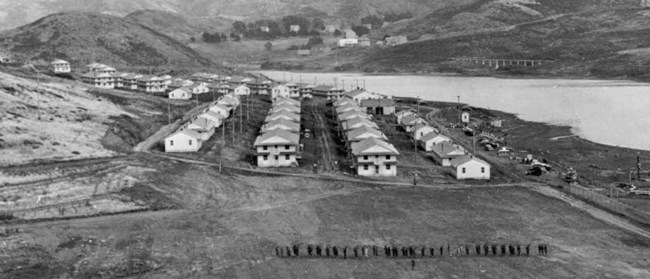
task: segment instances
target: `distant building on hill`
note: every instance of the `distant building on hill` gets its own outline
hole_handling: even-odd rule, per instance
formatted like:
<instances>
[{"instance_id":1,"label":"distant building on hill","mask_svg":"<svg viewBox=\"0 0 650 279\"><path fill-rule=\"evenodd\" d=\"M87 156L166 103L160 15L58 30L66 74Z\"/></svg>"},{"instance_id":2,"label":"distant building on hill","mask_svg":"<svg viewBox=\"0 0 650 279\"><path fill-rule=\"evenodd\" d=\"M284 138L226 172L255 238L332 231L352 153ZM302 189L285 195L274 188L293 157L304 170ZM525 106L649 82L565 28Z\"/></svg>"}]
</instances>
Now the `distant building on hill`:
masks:
<instances>
[{"instance_id":1,"label":"distant building on hill","mask_svg":"<svg viewBox=\"0 0 650 279\"><path fill-rule=\"evenodd\" d=\"M311 50L309 49L298 49L297 51L297 55L302 56L310 56L311 54Z\"/></svg>"},{"instance_id":2,"label":"distant building on hill","mask_svg":"<svg viewBox=\"0 0 650 279\"><path fill-rule=\"evenodd\" d=\"M345 29L343 35L344 33L344 38L349 39L358 39L358 34L357 36L356 32L351 29Z\"/></svg>"},{"instance_id":3,"label":"distant building on hill","mask_svg":"<svg viewBox=\"0 0 650 279\"><path fill-rule=\"evenodd\" d=\"M68 61L57 59L50 63L51 69L52 72L56 74L63 73L70 73L71 71L71 67Z\"/></svg>"},{"instance_id":4,"label":"distant building on hill","mask_svg":"<svg viewBox=\"0 0 650 279\"><path fill-rule=\"evenodd\" d=\"M392 46L394 46L404 44L408 42L408 40L406 36L402 35L397 35L399 36L394 36L386 37L384 41L385 41L385 45Z\"/></svg>"},{"instance_id":5,"label":"distant building on hill","mask_svg":"<svg viewBox=\"0 0 650 279\"><path fill-rule=\"evenodd\" d=\"M339 39L337 43L337 46L340 47L353 47L359 44L359 40L355 38L346 38L344 39Z\"/></svg>"},{"instance_id":6,"label":"distant building on hill","mask_svg":"<svg viewBox=\"0 0 650 279\"><path fill-rule=\"evenodd\" d=\"M270 32L270 28L267 26L260 26L260 31L265 32L263 33L268 33Z\"/></svg>"},{"instance_id":7,"label":"distant building on hill","mask_svg":"<svg viewBox=\"0 0 650 279\"><path fill-rule=\"evenodd\" d=\"M300 25L290 25L290 32L299 32L300 30Z\"/></svg>"},{"instance_id":8,"label":"distant building on hill","mask_svg":"<svg viewBox=\"0 0 650 279\"><path fill-rule=\"evenodd\" d=\"M329 33L333 33L335 32L337 28L333 25L326 25L325 27L325 31Z\"/></svg>"}]
</instances>

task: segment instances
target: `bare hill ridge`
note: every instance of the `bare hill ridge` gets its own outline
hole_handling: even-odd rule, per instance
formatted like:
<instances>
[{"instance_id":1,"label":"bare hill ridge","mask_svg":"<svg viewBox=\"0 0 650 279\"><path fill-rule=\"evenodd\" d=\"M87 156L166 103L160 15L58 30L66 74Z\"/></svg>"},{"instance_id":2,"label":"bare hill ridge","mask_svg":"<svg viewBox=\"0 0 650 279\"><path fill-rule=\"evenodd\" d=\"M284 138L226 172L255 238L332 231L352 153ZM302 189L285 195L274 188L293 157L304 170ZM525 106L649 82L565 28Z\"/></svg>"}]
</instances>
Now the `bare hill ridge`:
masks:
<instances>
[{"instance_id":1,"label":"bare hill ridge","mask_svg":"<svg viewBox=\"0 0 650 279\"><path fill-rule=\"evenodd\" d=\"M211 62L183 44L157 31L129 20L119 17L94 13L79 12L56 13L40 19L32 23L0 34L0 48L4 48L26 60L50 60L54 58L60 58L68 60L74 63L84 63L92 61L99 61L111 64L115 66L142 65L152 66L177 65L209 66Z\"/></svg>"}]
</instances>

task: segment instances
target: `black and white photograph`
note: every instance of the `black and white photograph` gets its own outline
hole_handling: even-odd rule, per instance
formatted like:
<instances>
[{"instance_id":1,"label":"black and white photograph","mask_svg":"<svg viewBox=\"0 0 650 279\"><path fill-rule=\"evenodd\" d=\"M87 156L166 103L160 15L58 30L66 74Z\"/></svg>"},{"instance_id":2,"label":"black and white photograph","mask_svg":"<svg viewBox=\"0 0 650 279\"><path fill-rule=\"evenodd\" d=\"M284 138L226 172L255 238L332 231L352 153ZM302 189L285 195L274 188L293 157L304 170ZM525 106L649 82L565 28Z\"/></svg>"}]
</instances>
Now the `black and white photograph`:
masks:
<instances>
[{"instance_id":1,"label":"black and white photograph","mask_svg":"<svg viewBox=\"0 0 650 279\"><path fill-rule=\"evenodd\" d=\"M511 279L531 278L650 278L650 0L20 0L0 0L0 279L144 278L322 279L473 278Z\"/></svg>"}]
</instances>

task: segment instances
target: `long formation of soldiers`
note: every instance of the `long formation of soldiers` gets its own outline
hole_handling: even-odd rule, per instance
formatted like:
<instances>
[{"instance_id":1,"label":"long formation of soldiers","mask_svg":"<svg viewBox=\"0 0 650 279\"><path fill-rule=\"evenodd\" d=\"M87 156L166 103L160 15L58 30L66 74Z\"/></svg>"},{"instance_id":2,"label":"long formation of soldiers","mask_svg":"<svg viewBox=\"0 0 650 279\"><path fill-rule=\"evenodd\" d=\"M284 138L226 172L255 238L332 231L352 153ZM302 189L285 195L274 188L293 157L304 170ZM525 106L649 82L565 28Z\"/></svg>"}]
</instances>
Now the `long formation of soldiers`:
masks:
<instances>
[{"instance_id":1,"label":"long formation of soldiers","mask_svg":"<svg viewBox=\"0 0 650 279\"><path fill-rule=\"evenodd\" d=\"M445 246L378 246L374 245L370 246L356 246L352 247L346 246L342 247L326 245L313 245L308 245L276 246L275 251L277 257L318 257L351 259L356 258L382 257L391 258L420 258L440 256L448 255L449 256L530 256L532 252L531 244L524 245L520 244L493 244L459 245L453 247L449 245ZM548 249L548 244L537 244L538 255L547 255Z\"/></svg>"}]
</instances>

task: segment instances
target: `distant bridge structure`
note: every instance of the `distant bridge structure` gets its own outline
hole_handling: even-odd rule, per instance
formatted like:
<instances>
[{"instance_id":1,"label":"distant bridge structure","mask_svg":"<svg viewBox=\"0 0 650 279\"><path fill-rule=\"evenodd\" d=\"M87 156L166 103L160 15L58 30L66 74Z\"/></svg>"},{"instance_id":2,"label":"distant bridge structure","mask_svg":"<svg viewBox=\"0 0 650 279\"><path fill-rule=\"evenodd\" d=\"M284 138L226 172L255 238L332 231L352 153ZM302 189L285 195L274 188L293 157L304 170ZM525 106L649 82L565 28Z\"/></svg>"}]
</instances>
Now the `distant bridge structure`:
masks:
<instances>
[{"instance_id":1,"label":"distant bridge structure","mask_svg":"<svg viewBox=\"0 0 650 279\"><path fill-rule=\"evenodd\" d=\"M552 60L542 60L520 59L507 59L493 58L471 57L456 57L451 60L457 63L470 64L493 67L499 67L509 65L516 65L528 67L541 66L541 65L553 62Z\"/></svg>"}]
</instances>

